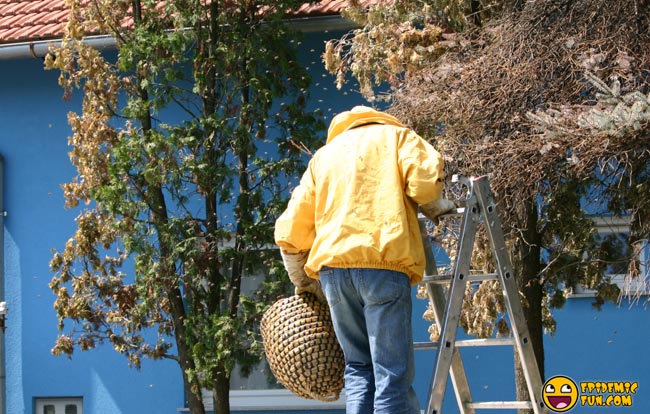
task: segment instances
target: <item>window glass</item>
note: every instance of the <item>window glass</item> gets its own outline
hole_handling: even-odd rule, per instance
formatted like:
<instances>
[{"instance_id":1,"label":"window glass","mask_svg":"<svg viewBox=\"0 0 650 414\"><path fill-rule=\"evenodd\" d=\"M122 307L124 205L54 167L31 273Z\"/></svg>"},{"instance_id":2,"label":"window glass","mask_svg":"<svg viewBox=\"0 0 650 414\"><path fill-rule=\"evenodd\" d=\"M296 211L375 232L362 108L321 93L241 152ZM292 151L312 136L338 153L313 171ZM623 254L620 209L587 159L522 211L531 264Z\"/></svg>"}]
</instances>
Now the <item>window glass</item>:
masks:
<instances>
[{"instance_id":1,"label":"window glass","mask_svg":"<svg viewBox=\"0 0 650 414\"><path fill-rule=\"evenodd\" d=\"M77 405L75 404L67 404L65 407L65 414L77 414Z\"/></svg>"},{"instance_id":2,"label":"window glass","mask_svg":"<svg viewBox=\"0 0 650 414\"><path fill-rule=\"evenodd\" d=\"M55 414L55 406L50 404L43 406L43 414Z\"/></svg>"},{"instance_id":3,"label":"window glass","mask_svg":"<svg viewBox=\"0 0 650 414\"><path fill-rule=\"evenodd\" d=\"M269 365L264 358L259 364L251 368L249 372L244 372L238 364L232 373L231 384L231 390L256 390L283 389L282 385L278 383L270 369ZM265 272L258 272L257 274L247 275L242 280L242 284L241 289L243 294L249 295L253 295L254 291L258 289L265 277Z\"/></svg>"},{"instance_id":4,"label":"window glass","mask_svg":"<svg viewBox=\"0 0 650 414\"><path fill-rule=\"evenodd\" d=\"M628 239L629 235L626 233L601 233L601 241L602 259L606 262L607 268L605 273L609 275L626 274L628 270L630 259L628 251Z\"/></svg>"}]
</instances>

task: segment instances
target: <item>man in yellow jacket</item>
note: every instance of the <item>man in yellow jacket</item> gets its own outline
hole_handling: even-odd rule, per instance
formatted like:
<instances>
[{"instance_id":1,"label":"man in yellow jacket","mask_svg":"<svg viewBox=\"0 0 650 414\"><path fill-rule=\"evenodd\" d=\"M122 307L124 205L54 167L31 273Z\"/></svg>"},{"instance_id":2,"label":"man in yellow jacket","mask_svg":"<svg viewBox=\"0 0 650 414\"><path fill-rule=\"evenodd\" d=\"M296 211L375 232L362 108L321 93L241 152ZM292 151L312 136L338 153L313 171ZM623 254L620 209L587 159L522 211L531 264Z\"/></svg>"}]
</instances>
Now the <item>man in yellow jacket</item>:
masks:
<instances>
[{"instance_id":1,"label":"man in yellow jacket","mask_svg":"<svg viewBox=\"0 0 650 414\"><path fill-rule=\"evenodd\" d=\"M345 356L346 413L351 414L420 414L419 405L412 386L414 374L411 322L411 286L422 280L425 264L425 258L417 217L418 206L426 216L433 219L455 207L452 202L441 198L444 175L442 157L431 145L391 115L363 106L358 106L334 117L328 130L327 143L315 153L297 188L293 192L286 210L276 222L275 239L281 250L284 263L297 292L308 291L322 297L323 291L329 305L335 330Z\"/></svg>"}]
</instances>

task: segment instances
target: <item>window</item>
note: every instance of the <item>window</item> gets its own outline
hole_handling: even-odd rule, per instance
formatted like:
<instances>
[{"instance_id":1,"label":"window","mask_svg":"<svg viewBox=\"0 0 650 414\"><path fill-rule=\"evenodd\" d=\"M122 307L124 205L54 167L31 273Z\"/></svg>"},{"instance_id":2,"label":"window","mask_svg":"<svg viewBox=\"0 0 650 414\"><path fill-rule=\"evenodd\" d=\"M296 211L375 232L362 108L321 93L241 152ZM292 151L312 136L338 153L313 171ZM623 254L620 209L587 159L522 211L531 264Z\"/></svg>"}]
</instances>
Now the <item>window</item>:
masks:
<instances>
[{"instance_id":1,"label":"window","mask_svg":"<svg viewBox=\"0 0 650 414\"><path fill-rule=\"evenodd\" d=\"M648 253L648 245L643 245L638 254L639 271L639 275L634 278L629 277L628 270L630 262L627 247L627 242L629 234L629 219L625 217L596 217L594 220L599 233L603 239L620 245L623 251L622 260L615 260L610 263L607 270L607 274L610 278L611 283L615 284L620 288L622 293L630 295L641 295L650 294L650 280L648 280L648 270L646 260ZM571 297L593 297L597 291L581 286L576 286Z\"/></svg>"},{"instance_id":2,"label":"window","mask_svg":"<svg viewBox=\"0 0 650 414\"><path fill-rule=\"evenodd\" d=\"M35 398L35 410L36 414L83 414L83 406L81 397L63 397L59 398Z\"/></svg>"},{"instance_id":3,"label":"window","mask_svg":"<svg viewBox=\"0 0 650 414\"><path fill-rule=\"evenodd\" d=\"M232 374L230 396L231 411L267 410L271 409L280 410L345 409L344 391L338 401L329 403L306 399L296 396L276 381L266 360L262 360L247 377L242 375L237 365ZM245 276L242 281L242 294L251 294L265 278L263 273ZM212 391L203 389L203 396L204 405L207 411L213 411L213 396ZM181 412L188 412L188 409L180 409Z\"/></svg>"}]
</instances>

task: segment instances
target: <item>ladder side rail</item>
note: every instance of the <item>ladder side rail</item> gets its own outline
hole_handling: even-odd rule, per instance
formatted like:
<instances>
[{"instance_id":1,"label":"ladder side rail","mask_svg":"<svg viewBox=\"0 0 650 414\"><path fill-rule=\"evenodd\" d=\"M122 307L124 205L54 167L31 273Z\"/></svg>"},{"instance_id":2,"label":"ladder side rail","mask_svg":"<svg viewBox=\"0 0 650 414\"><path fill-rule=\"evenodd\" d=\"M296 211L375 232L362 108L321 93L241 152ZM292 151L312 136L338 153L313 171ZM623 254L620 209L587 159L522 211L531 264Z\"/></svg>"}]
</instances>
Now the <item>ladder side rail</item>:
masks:
<instances>
[{"instance_id":1,"label":"ladder side rail","mask_svg":"<svg viewBox=\"0 0 650 414\"><path fill-rule=\"evenodd\" d=\"M460 317L470 266L470 261L472 254L480 212L476 197L472 195L467 200L461 224L461 230L451 284L448 290L448 299L446 303L446 308L440 329L440 345L436 356L433 375L427 407L427 414L440 414L446 386L449 377L453 354L456 349L455 344ZM465 403L461 402L460 406L467 407Z\"/></svg>"},{"instance_id":2,"label":"ladder side rail","mask_svg":"<svg viewBox=\"0 0 650 414\"><path fill-rule=\"evenodd\" d=\"M450 371L451 379L455 394L460 410L460 414L475 414L475 410L467 404L473 402L462 359L459 350L455 348L452 355ZM446 301L445 290L441 284L426 283L425 286L436 324L440 329L443 320ZM425 223L421 219L419 223L422 237L426 260L425 275L437 275L437 266L431 243L427 233Z\"/></svg>"},{"instance_id":3,"label":"ladder side rail","mask_svg":"<svg viewBox=\"0 0 650 414\"><path fill-rule=\"evenodd\" d=\"M531 342L527 323L519 297L519 292L507 251L500 219L497 212L496 203L485 176L474 179L473 187L483 211L487 232L492 248L502 288L504 292L504 299L515 341L515 346L518 353L527 384L533 410L536 414L547 413L541 398L542 384L540 372Z\"/></svg>"}]
</instances>

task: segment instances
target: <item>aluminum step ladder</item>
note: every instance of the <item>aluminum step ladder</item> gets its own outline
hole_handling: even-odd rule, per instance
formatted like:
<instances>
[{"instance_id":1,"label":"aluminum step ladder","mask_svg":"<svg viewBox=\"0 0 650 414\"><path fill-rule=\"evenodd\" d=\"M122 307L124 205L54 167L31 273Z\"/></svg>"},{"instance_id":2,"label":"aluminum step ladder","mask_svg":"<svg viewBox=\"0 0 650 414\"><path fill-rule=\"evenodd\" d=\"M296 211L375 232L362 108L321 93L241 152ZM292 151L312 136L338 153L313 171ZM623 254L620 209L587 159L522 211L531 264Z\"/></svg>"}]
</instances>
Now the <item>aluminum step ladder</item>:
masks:
<instances>
[{"instance_id":1,"label":"aluminum step ladder","mask_svg":"<svg viewBox=\"0 0 650 414\"><path fill-rule=\"evenodd\" d=\"M470 178L454 176L453 181L467 188L464 205L448 215L461 216L458 250L450 274L438 275L432 246L427 233L425 221L419 220L426 254L426 273L423 281L440 335L438 342L414 343L415 349L438 349L433 372L425 414L442 414L442 405L448 380L451 379L458 405L461 414L475 414L476 410L532 409L535 414L549 413L541 398L542 382L523 312L518 290L506 247L500 219L497 213L496 204L486 176ZM518 354L527 384L530 401L505 401L473 402L459 349L464 346L498 346L512 345ZM503 291L505 306L510 323L511 337L503 338L457 340L457 333L467 283L485 280L498 280ZM485 226L497 272L493 274L470 274L470 264L478 225Z\"/></svg>"}]
</instances>

